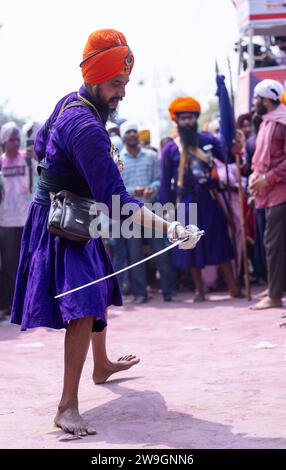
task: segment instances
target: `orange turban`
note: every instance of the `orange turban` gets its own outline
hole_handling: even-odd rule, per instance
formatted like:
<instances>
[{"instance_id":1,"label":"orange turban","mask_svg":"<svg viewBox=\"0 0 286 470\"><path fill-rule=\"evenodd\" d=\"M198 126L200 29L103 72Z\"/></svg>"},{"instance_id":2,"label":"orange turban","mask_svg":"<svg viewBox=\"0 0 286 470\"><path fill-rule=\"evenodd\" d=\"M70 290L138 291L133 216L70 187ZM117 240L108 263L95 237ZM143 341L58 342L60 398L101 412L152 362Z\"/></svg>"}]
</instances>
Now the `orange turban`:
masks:
<instances>
[{"instance_id":1,"label":"orange turban","mask_svg":"<svg viewBox=\"0 0 286 470\"><path fill-rule=\"evenodd\" d=\"M82 73L85 83L92 84L90 85L99 84L110 80L117 75L128 75L131 73L134 63L134 57L127 44L125 36L121 32L111 29L102 29L91 33L85 46L83 53L83 60L80 65L82 69Z\"/></svg>"},{"instance_id":2,"label":"orange turban","mask_svg":"<svg viewBox=\"0 0 286 470\"><path fill-rule=\"evenodd\" d=\"M201 109L200 103L191 97L179 97L172 101L169 107L169 111L171 119L176 122L177 118L176 113L182 113L184 112L195 113L199 116Z\"/></svg>"},{"instance_id":3,"label":"orange turban","mask_svg":"<svg viewBox=\"0 0 286 470\"><path fill-rule=\"evenodd\" d=\"M145 142L146 140L150 140L151 138L151 134L150 130L146 129L144 129L139 132L139 137L141 141Z\"/></svg>"},{"instance_id":4,"label":"orange turban","mask_svg":"<svg viewBox=\"0 0 286 470\"><path fill-rule=\"evenodd\" d=\"M281 103L285 105L286 105L286 91L284 91L281 96Z\"/></svg>"}]
</instances>

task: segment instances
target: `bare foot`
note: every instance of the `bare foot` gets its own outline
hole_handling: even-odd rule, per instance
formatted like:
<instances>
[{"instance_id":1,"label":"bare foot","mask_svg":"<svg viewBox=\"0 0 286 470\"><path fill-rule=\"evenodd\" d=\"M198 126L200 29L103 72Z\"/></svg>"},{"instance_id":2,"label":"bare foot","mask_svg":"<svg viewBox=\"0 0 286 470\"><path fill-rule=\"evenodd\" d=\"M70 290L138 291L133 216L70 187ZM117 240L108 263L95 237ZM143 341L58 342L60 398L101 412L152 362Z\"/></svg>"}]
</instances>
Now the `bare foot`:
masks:
<instances>
[{"instance_id":1,"label":"bare foot","mask_svg":"<svg viewBox=\"0 0 286 470\"><path fill-rule=\"evenodd\" d=\"M230 296L233 298L237 298L240 299L245 297L245 295L239 290L238 290L234 292L230 292Z\"/></svg>"},{"instance_id":2,"label":"bare foot","mask_svg":"<svg viewBox=\"0 0 286 470\"><path fill-rule=\"evenodd\" d=\"M193 299L193 302L202 302L206 301L205 295L201 293L196 293Z\"/></svg>"},{"instance_id":3,"label":"bare foot","mask_svg":"<svg viewBox=\"0 0 286 470\"><path fill-rule=\"evenodd\" d=\"M263 297L267 297L269 292L268 293L268 288L262 291L262 292L258 294L258 297L261 297L259 298Z\"/></svg>"},{"instance_id":4,"label":"bare foot","mask_svg":"<svg viewBox=\"0 0 286 470\"><path fill-rule=\"evenodd\" d=\"M59 427L64 431L71 434L83 436L91 434L96 434L96 430L86 423L81 416L76 408L69 408L64 411L58 411L56 416L54 420L55 425Z\"/></svg>"},{"instance_id":5,"label":"bare foot","mask_svg":"<svg viewBox=\"0 0 286 470\"><path fill-rule=\"evenodd\" d=\"M119 358L117 362L111 362L109 361L104 365L95 369L93 375L93 380L95 384L100 384L105 383L108 378L113 374L121 371L126 370L139 363L140 359L133 355L127 355Z\"/></svg>"},{"instance_id":6,"label":"bare foot","mask_svg":"<svg viewBox=\"0 0 286 470\"><path fill-rule=\"evenodd\" d=\"M283 304L281 300L279 299L271 299L271 298L267 296L260 301L254 305L249 308L252 310L260 310L272 308L279 308L283 307Z\"/></svg>"}]
</instances>

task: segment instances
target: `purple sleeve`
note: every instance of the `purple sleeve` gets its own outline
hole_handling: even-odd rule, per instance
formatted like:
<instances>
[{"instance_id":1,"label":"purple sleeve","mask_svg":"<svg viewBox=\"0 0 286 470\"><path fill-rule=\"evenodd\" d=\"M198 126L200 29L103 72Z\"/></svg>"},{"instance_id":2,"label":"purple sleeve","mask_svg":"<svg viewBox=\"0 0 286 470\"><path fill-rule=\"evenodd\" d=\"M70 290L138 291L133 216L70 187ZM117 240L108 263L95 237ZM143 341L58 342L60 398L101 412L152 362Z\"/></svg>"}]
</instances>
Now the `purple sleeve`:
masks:
<instances>
[{"instance_id":1,"label":"purple sleeve","mask_svg":"<svg viewBox=\"0 0 286 470\"><path fill-rule=\"evenodd\" d=\"M71 134L70 143L73 162L80 173L87 180L91 193L96 201L107 205L110 211L111 209L113 195L119 195L120 199L120 207L128 203L132 204L139 208L143 206L144 204L130 196L126 190L119 171L111 156L110 151L111 147L109 137L105 129L98 122L83 120L79 120Z\"/></svg>"},{"instance_id":2,"label":"purple sleeve","mask_svg":"<svg viewBox=\"0 0 286 470\"><path fill-rule=\"evenodd\" d=\"M45 157L46 151L46 144L48 135L49 125L49 121L46 121L46 122L40 129L37 134L35 143L34 148L36 154L38 158L38 161L40 161Z\"/></svg>"}]
</instances>

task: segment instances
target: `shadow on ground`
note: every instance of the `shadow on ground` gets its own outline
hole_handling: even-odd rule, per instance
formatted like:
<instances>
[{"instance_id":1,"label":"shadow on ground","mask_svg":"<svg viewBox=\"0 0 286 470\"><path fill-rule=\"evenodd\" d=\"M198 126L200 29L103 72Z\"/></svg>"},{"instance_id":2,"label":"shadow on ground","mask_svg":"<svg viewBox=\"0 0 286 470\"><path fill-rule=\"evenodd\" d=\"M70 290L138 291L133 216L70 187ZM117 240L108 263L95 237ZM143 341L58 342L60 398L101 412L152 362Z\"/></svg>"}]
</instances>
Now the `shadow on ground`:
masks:
<instances>
[{"instance_id":1,"label":"shadow on ground","mask_svg":"<svg viewBox=\"0 0 286 470\"><path fill-rule=\"evenodd\" d=\"M186 449L207 448L286 448L286 442L285 438L258 438L232 432L232 426L195 418L189 414L172 411L167 409L166 403L161 394L155 391L138 391L120 384L132 379L112 380L103 386L119 397L101 406L92 409L84 413L84 417L88 422L93 423L98 431L97 435L85 437L77 441L72 440L72 447L80 447L83 442L93 443L100 449L100 442L104 443L104 447L109 444L113 447L127 448L131 446L141 448L182 448ZM61 431L51 433L58 437L61 435Z\"/></svg>"}]
</instances>

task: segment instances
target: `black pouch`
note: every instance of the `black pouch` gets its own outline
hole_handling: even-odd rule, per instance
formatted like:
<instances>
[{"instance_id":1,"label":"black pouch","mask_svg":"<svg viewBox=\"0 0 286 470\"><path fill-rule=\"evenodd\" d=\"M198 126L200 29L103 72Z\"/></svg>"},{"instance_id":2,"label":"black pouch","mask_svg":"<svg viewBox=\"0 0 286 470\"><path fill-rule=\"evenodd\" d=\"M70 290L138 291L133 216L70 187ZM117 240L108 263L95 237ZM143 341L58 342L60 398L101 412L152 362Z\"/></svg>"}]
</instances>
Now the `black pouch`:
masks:
<instances>
[{"instance_id":1,"label":"black pouch","mask_svg":"<svg viewBox=\"0 0 286 470\"><path fill-rule=\"evenodd\" d=\"M91 236L92 222L97 216L94 205L96 204L94 200L79 196L67 190L63 190L55 194L50 192L51 201L51 205L49 213L47 227L50 233L72 241L84 244L92 238Z\"/></svg>"}]
</instances>

